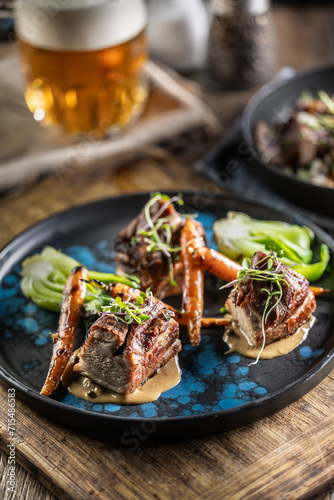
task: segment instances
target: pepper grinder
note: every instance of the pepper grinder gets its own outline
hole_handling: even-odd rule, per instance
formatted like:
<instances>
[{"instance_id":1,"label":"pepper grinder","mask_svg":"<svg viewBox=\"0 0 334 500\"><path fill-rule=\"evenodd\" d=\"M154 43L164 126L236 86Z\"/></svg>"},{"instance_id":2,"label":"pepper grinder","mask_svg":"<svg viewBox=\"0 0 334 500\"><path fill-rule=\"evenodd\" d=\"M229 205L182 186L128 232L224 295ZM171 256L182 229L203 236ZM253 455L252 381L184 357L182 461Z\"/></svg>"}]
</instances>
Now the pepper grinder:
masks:
<instances>
[{"instance_id":1,"label":"pepper grinder","mask_svg":"<svg viewBox=\"0 0 334 500\"><path fill-rule=\"evenodd\" d=\"M214 0L213 9L208 42L207 61L209 75L226 89L247 89L264 83L272 77L275 64L274 41L274 31L271 17L269 0Z\"/></svg>"}]
</instances>

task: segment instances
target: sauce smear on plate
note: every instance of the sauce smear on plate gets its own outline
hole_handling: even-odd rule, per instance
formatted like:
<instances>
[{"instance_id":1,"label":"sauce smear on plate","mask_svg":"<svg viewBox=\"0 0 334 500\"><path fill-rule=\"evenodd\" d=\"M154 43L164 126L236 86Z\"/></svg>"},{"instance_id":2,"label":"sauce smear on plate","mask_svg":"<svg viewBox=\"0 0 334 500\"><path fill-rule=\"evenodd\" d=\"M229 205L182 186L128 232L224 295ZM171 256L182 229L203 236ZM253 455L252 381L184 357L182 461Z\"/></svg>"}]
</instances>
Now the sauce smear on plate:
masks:
<instances>
[{"instance_id":1,"label":"sauce smear on plate","mask_svg":"<svg viewBox=\"0 0 334 500\"><path fill-rule=\"evenodd\" d=\"M120 394L112 391L97 384L89 378L79 375L73 371L73 367L76 361L76 353L73 353L70 359L62 378L62 383L71 394L81 399L96 403L113 403L121 405L125 405L142 404L154 401L163 393L177 385L181 379L181 371L179 367L177 356L171 358L169 362L161 368L141 386L131 394Z\"/></svg>"},{"instance_id":2,"label":"sauce smear on plate","mask_svg":"<svg viewBox=\"0 0 334 500\"><path fill-rule=\"evenodd\" d=\"M309 320L301 326L295 334L285 338L276 341L264 347L263 351L260 355L260 359L271 359L285 355L297 347L300 343L304 341L307 336L310 329L314 323L316 317L312 316ZM226 328L223 340L231 347L227 353L236 352L246 357L256 359L261 349L261 347L256 348L250 345L240 331L238 333L237 328L231 326L230 328Z\"/></svg>"}]
</instances>

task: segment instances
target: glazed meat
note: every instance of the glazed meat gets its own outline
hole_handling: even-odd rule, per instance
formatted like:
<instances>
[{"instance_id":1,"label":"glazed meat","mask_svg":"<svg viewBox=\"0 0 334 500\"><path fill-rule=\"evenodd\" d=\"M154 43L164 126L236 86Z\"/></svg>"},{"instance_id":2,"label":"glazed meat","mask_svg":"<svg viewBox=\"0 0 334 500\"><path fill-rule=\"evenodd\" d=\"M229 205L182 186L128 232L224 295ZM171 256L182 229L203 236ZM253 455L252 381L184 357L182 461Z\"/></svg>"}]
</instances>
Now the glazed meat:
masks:
<instances>
[{"instance_id":1,"label":"glazed meat","mask_svg":"<svg viewBox=\"0 0 334 500\"><path fill-rule=\"evenodd\" d=\"M150 288L155 296L161 299L165 296L181 293L182 289L183 265L179 258L179 254L173 253L168 256L168 252L164 252L160 250L148 251L149 245L147 238L142 232L150 229L143 209L139 215L126 227L118 234L115 247L116 253L115 257L118 264L118 270L128 274L135 275L141 280L142 291ZM172 203L167 203L162 200L157 200L155 204L150 207L150 215L152 220L161 219L167 219L172 232L172 236L170 245L174 247L179 247L180 232L185 223L185 219L181 217L175 209ZM172 286L170 282L170 266L172 266L172 272L173 278L177 286ZM163 242L164 237L164 230L162 227L158 233Z\"/></svg>"},{"instance_id":2,"label":"glazed meat","mask_svg":"<svg viewBox=\"0 0 334 500\"><path fill-rule=\"evenodd\" d=\"M74 366L74 371L91 379L102 386L121 394L132 393L147 379L181 350L181 343L179 339L179 325L174 319L170 318L168 311L163 303L152 296L145 299L143 306L149 309L145 312L150 318L141 324L134 322L127 324L109 314L102 315L92 326L87 339L78 352L78 361ZM139 292L123 285L113 285L110 292L114 296L120 296L124 300L135 303L139 296Z\"/></svg>"},{"instance_id":3,"label":"glazed meat","mask_svg":"<svg viewBox=\"0 0 334 500\"><path fill-rule=\"evenodd\" d=\"M283 263L274 262L273 268L282 274L286 273L284 278L287 283L281 282L283 293L282 298L272 310L265 324L265 345L269 344L279 339L293 335L311 316L316 306L314 294L309 288L307 280L303 276L289 268ZM262 320L268 295L264 288L273 293L278 289L276 284L268 281L259 281L245 277L231 292L227 301L227 306L233 317L232 326L244 335L251 346L259 347L263 343ZM251 267L257 269L264 269L267 265L266 253L258 252L252 257ZM273 296L270 300L269 309L276 303L277 296Z\"/></svg>"},{"instance_id":4,"label":"glazed meat","mask_svg":"<svg viewBox=\"0 0 334 500\"><path fill-rule=\"evenodd\" d=\"M308 167L317 156L318 148L314 142L308 140L304 125L296 120L290 120L285 126L284 131L281 131L279 136L276 131L272 130L266 122L262 121L257 121L254 132L254 136L257 147L264 160L279 166L287 165L294 169L301 167Z\"/></svg>"}]
</instances>

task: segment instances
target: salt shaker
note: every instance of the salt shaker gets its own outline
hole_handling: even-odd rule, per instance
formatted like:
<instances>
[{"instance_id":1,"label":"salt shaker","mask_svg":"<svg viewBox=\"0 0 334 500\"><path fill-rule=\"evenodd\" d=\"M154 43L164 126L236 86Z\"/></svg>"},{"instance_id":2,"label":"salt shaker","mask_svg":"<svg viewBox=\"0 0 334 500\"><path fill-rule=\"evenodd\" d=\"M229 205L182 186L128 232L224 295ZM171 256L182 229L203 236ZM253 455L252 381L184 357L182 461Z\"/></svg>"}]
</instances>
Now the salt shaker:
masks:
<instances>
[{"instance_id":1,"label":"salt shaker","mask_svg":"<svg viewBox=\"0 0 334 500\"><path fill-rule=\"evenodd\" d=\"M266 82L272 77L275 63L274 37L269 0L214 0L213 9L208 43L207 60L209 74L226 89L247 89Z\"/></svg>"},{"instance_id":2,"label":"salt shaker","mask_svg":"<svg viewBox=\"0 0 334 500\"><path fill-rule=\"evenodd\" d=\"M178 71L185 72L200 69L205 65L206 51L209 23L208 15L203 0L148 0L148 12L149 16L148 33L150 52L153 57L166 64Z\"/></svg>"}]
</instances>

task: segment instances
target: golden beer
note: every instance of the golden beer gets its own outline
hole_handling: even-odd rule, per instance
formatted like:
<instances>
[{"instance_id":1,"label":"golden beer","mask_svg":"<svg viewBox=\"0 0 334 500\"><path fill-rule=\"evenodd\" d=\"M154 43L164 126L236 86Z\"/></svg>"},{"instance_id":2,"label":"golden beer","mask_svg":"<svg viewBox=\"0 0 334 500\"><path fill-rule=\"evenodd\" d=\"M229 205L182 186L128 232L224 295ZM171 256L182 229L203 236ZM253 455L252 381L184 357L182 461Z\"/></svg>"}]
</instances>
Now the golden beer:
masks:
<instances>
[{"instance_id":1,"label":"golden beer","mask_svg":"<svg viewBox=\"0 0 334 500\"><path fill-rule=\"evenodd\" d=\"M104 132L109 129L119 129L140 114L147 99L147 89L142 73L142 65L147 59L147 47L145 34L146 12L141 0L54 0L54 9L45 14L45 10L40 10L42 5L51 5L43 0L19 0L16 15L18 36L23 70L27 83L25 94L26 103L36 119L44 124L58 124L69 133ZM45 15L38 19L37 12Z\"/></svg>"}]
</instances>

